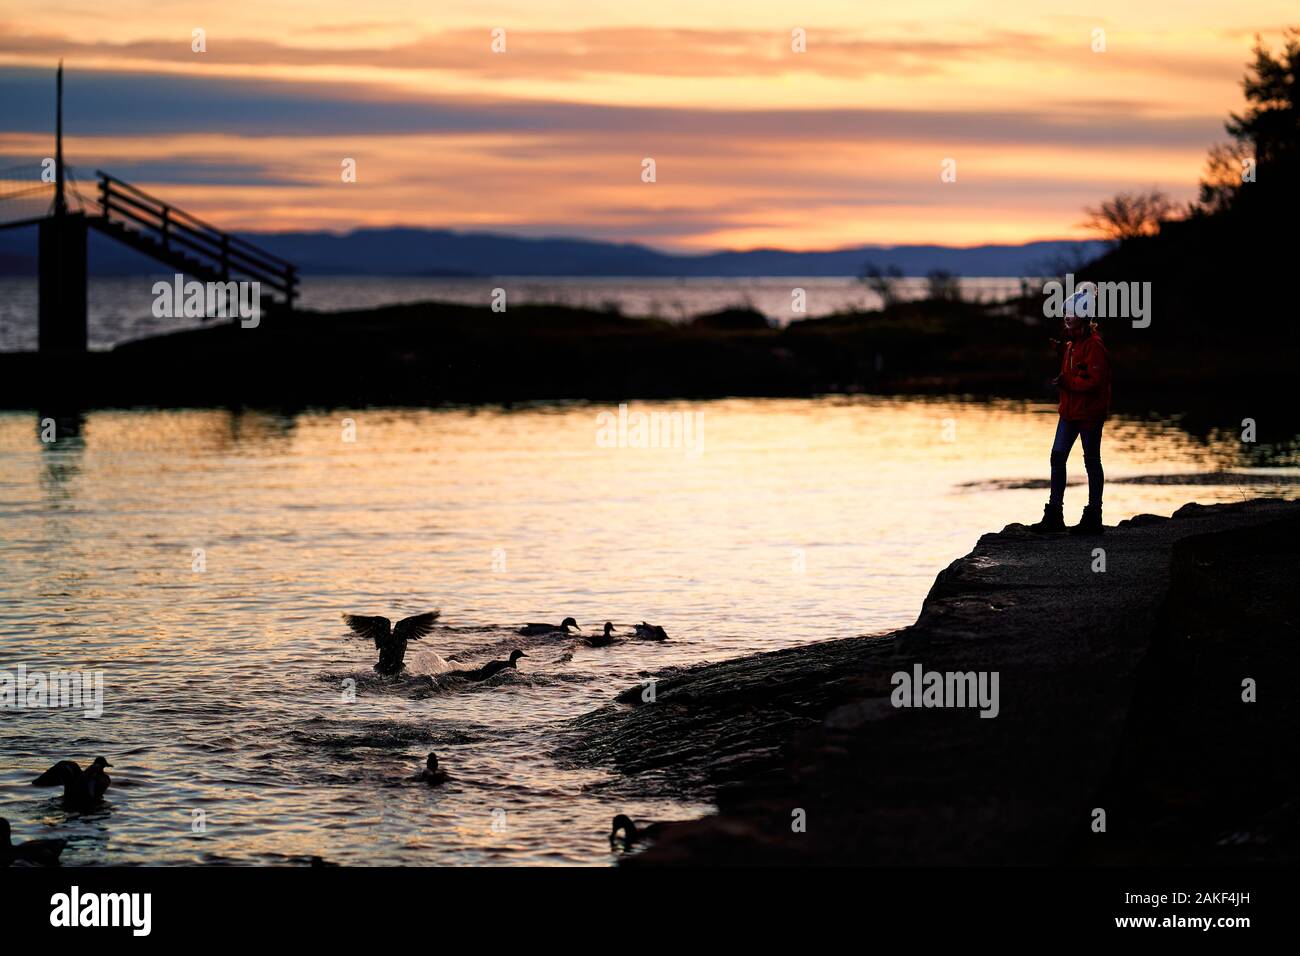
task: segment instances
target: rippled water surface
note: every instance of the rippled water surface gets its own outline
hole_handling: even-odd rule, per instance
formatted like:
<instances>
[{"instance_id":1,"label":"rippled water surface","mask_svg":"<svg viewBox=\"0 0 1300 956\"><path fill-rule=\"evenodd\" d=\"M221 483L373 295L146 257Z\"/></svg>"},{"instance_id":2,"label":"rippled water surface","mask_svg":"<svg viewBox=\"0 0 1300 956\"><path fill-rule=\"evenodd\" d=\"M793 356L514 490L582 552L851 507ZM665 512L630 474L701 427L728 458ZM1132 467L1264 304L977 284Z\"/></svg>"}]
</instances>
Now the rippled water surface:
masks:
<instances>
[{"instance_id":1,"label":"rippled water surface","mask_svg":"<svg viewBox=\"0 0 1300 956\"><path fill-rule=\"evenodd\" d=\"M311 412L292 416L230 411L103 411L59 423L59 440L43 445L36 413L0 413L0 667L102 669L106 709L96 720L72 711L3 711L0 738L0 810L21 837L70 837L67 863L295 862L315 856L342 863L469 864L610 863L606 834L614 811L661 819L708 811L706 807L610 796L605 771L563 765L551 754L567 722L667 668L910 624L937 572L990 530L1040 515L1044 491L1000 488L998 480L1044 477L1055 412L1040 406L920 400L737 400L633 407L703 416L698 449L601 447L597 406L573 405L477 410ZM441 607L443 625L407 656L416 673L452 656L470 666L522 647L521 670L479 685L375 678L372 649L347 635L340 612L401 615ZM1235 433L1196 441L1166 422L1117 419L1109 426L1104 450L1109 477L1186 473L1238 466ZM1107 520L1264 493L1294 494L1292 485L1115 484L1107 489ZM84 817L63 811L53 793L26 782L60 756L85 761L102 752L115 766L105 807ZM664 625L672 640L593 649L563 638L519 640L512 627L572 615L588 630L645 619ZM434 748L453 780L435 791L408 780ZM1074 486L1066 498L1071 521L1084 495Z\"/></svg>"}]
</instances>

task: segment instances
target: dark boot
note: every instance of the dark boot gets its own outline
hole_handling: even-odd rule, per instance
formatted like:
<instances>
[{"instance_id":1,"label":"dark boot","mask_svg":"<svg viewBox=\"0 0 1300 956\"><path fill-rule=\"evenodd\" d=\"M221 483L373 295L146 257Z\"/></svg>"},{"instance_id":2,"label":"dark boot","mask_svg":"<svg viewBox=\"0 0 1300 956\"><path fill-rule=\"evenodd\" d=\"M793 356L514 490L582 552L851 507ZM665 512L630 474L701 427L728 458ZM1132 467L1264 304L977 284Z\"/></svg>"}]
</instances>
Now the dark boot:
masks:
<instances>
[{"instance_id":1,"label":"dark boot","mask_svg":"<svg viewBox=\"0 0 1300 956\"><path fill-rule=\"evenodd\" d=\"M1031 531L1038 534L1048 534L1063 533L1067 531L1063 518L1063 509L1061 505L1055 505L1048 503L1044 508L1044 514L1041 521L1030 526Z\"/></svg>"},{"instance_id":2,"label":"dark boot","mask_svg":"<svg viewBox=\"0 0 1300 956\"><path fill-rule=\"evenodd\" d=\"M1087 535L1091 536L1102 535L1104 531L1102 520L1102 510L1100 505L1087 505L1084 510L1079 524L1070 528L1069 533L1073 535Z\"/></svg>"}]
</instances>

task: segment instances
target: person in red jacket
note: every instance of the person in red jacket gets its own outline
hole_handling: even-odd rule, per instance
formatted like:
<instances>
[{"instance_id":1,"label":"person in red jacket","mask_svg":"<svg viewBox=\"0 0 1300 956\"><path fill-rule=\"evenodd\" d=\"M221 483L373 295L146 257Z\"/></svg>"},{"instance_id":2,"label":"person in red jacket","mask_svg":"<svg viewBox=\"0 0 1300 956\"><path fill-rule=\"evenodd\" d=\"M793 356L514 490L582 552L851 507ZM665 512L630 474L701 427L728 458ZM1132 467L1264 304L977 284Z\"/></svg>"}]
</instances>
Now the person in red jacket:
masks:
<instances>
[{"instance_id":1,"label":"person in red jacket","mask_svg":"<svg viewBox=\"0 0 1300 956\"><path fill-rule=\"evenodd\" d=\"M1063 501L1066 482L1066 463L1076 439L1080 439L1088 481L1089 499L1079 524L1067 530L1073 534L1098 535L1103 533L1102 504L1104 477L1100 451L1103 427L1111 405L1111 378L1107 351L1091 318L1091 288L1081 288L1081 293L1067 305L1064 321L1067 337L1063 353L1060 373L1052 382L1060 391L1058 424L1050 458L1051 472L1051 489L1042 520L1031 527L1036 533L1054 533L1067 531L1063 518Z\"/></svg>"}]
</instances>

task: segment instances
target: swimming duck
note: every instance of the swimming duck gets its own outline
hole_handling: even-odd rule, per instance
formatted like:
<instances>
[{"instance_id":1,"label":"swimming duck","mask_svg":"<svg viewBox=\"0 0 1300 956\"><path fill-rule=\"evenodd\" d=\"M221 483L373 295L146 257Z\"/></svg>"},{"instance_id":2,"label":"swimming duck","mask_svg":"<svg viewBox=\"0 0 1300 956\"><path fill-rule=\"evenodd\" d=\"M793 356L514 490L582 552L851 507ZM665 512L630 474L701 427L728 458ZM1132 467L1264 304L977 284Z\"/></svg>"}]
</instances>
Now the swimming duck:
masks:
<instances>
[{"instance_id":1,"label":"swimming duck","mask_svg":"<svg viewBox=\"0 0 1300 956\"><path fill-rule=\"evenodd\" d=\"M102 757L97 757L84 772L76 762L68 760L60 761L31 782L32 786L49 787L62 786L64 790L63 801L72 808L83 809L92 807L100 801L111 784L111 778L104 772L104 768L112 766Z\"/></svg>"},{"instance_id":2,"label":"swimming duck","mask_svg":"<svg viewBox=\"0 0 1300 956\"><path fill-rule=\"evenodd\" d=\"M535 636L556 633L568 634L570 627L581 630L574 618L568 616L558 625L539 623L529 623L520 628L518 634L525 636Z\"/></svg>"},{"instance_id":3,"label":"swimming duck","mask_svg":"<svg viewBox=\"0 0 1300 956\"><path fill-rule=\"evenodd\" d=\"M494 660L475 670L467 671L452 671L446 676L452 676L471 681L484 681L504 669L511 668L517 669L517 660L528 655L517 649L512 651L508 661Z\"/></svg>"},{"instance_id":4,"label":"swimming duck","mask_svg":"<svg viewBox=\"0 0 1300 956\"><path fill-rule=\"evenodd\" d=\"M647 823L639 826L624 814L618 814L613 819L612 829L609 837L611 846L620 842L619 833L624 832L621 841L624 847L628 847L641 840L650 839L656 839L669 830L682 825L682 821L659 822Z\"/></svg>"},{"instance_id":5,"label":"swimming duck","mask_svg":"<svg viewBox=\"0 0 1300 956\"><path fill-rule=\"evenodd\" d=\"M66 839L45 839L31 840L16 845L11 842L10 825L6 818L0 817L0 866L9 866L16 863L38 866L58 866L59 857L66 845Z\"/></svg>"},{"instance_id":6,"label":"swimming duck","mask_svg":"<svg viewBox=\"0 0 1300 956\"><path fill-rule=\"evenodd\" d=\"M594 635L584 636L583 640L588 646L597 647L602 647L613 643L616 639L612 634L613 626L611 622L606 622L604 626L604 631L603 635Z\"/></svg>"},{"instance_id":7,"label":"swimming duck","mask_svg":"<svg viewBox=\"0 0 1300 956\"><path fill-rule=\"evenodd\" d=\"M359 636L373 641L379 652L379 659L373 669L381 675L388 676L399 674L405 669L404 658L408 642L418 640L431 632L440 612L436 610L403 619L393 628L389 619L381 616L363 616L343 614L343 620L352 631Z\"/></svg>"},{"instance_id":8,"label":"swimming duck","mask_svg":"<svg viewBox=\"0 0 1300 956\"><path fill-rule=\"evenodd\" d=\"M653 640L660 641L669 639L666 632L661 626L653 625L643 622L634 626L635 635L638 639L645 640Z\"/></svg>"},{"instance_id":9,"label":"swimming duck","mask_svg":"<svg viewBox=\"0 0 1300 956\"><path fill-rule=\"evenodd\" d=\"M425 769L414 778L432 786L436 786L446 782L449 775L438 767L438 759L435 753L427 754Z\"/></svg>"}]
</instances>

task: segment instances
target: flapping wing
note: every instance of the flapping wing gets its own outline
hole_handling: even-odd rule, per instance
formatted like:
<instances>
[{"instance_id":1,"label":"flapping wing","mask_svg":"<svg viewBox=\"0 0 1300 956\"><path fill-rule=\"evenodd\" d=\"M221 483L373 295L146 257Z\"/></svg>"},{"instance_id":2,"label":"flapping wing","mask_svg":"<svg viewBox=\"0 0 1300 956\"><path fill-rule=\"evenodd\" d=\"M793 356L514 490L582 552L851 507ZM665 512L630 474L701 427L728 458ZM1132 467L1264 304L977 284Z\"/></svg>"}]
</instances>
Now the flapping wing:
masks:
<instances>
[{"instance_id":1,"label":"flapping wing","mask_svg":"<svg viewBox=\"0 0 1300 956\"><path fill-rule=\"evenodd\" d=\"M434 611L412 616L399 621L394 632L394 637L410 641L418 640L432 631L434 624L439 617L440 611Z\"/></svg>"},{"instance_id":2,"label":"flapping wing","mask_svg":"<svg viewBox=\"0 0 1300 956\"><path fill-rule=\"evenodd\" d=\"M75 761L65 760L57 763L48 770L32 781L31 785L45 787L63 786L81 775L81 769Z\"/></svg>"},{"instance_id":3,"label":"flapping wing","mask_svg":"<svg viewBox=\"0 0 1300 956\"><path fill-rule=\"evenodd\" d=\"M388 618L380 616L363 616L344 614L342 619L352 631L359 636L373 641L378 648L389 636L391 624Z\"/></svg>"}]
</instances>

